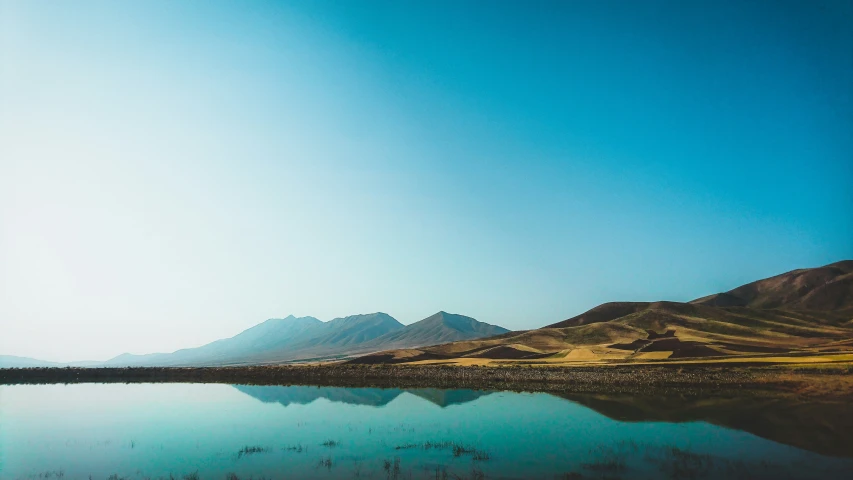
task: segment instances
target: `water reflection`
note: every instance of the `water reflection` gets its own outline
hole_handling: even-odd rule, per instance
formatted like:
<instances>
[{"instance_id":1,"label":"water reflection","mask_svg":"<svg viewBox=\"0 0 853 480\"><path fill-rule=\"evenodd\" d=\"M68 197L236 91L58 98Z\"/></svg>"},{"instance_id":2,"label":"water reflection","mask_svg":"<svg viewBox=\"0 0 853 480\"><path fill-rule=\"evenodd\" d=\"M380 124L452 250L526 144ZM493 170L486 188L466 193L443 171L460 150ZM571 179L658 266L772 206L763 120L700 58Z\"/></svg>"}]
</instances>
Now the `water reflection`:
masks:
<instances>
[{"instance_id":1,"label":"water reflection","mask_svg":"<svg viewBox=\"0 0 853 480\"><path fill-rule=\"evenodd\" d=\"M690 422L701 421L750 433L770 440L827 455L853 457L853 406L850 402L836 401L803 401L795 398L729 397L703 397L687 396L649 397L628 395L560 394L562 398L584 405L612 419L630 422Z\"/></svg>"},{"instance_id":2,"label":"water reflection","mask_svg":"<svg viewBox=\"0 0 853 480\"><path fill-rule=\"evenodd\" d=\"M614 420L630 422L667 422L676 423L701 421L750 433L770 440L827 455L853 457L853 408L848 402L832 401L801 401L794 398L692 396L674 395L663 397L657 396L576 394L550 394L585 406ZM353 405L384 406L405 392L415 395L441 407L464 404L495 392L472 390L350 388L303 386L257 386L233 385L236 389L265 403L278 403L285 406L292 404L308 404L320 398Z\"/></svg>"},{"instance_id":3,"label":"water reflection","mask_svg":"<svg viewBox=\"0 0 853 480\"><path fill-rule=\"evenodd\" d=\"M330 401L354 405L384 406L405 392L415 395L441 407L466 403L492 393L491 391L466 390L446 390L425 388L411 389L353 388L322 387L314 386L263 386L233 385L237 390L261 401L267 403L278 403L284 406L292 404L308 404L318 399L322 398Z\"/></svg>"},{"instance_id":4,"label":"water reflection","mask_svg":"<svg viewBox=\"0 0 853 480\"><path fill-rule=\"evenodd\" d=\"M197 478L203 479L358 478L611 478L634 479L685 478L843 478L853 469L850 447L850 407L841 403L800 403L776 399L562 395L464 390L285 387L169 384L103 385L85 384L0 387L0 478L75 478L92 479Z\"/></svg>"}]
</instances>

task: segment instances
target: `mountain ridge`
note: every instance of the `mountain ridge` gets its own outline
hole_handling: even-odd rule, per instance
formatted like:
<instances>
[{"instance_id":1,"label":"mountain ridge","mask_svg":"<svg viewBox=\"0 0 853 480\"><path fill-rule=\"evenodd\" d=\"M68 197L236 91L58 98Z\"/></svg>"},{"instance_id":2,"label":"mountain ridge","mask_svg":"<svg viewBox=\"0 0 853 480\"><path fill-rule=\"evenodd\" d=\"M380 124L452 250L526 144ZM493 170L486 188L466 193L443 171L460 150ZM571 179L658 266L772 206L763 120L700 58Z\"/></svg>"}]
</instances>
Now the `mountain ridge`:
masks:
<instances>
[{"instance_id":1,"label":"mountain ridge","mask_svg":"<svg viewBox=\"0 0 853 480\"><path fill-rule=\"evenodd\" d=\"M613 361L657 360L789 353L799 355L853 351L853 260L844 260L819 267L797 269L686 302L659 301L647 302L606 302L573 317L537 329L514 332L464 316L441 311L406 326L384 312L339 317L324 323L314 317L289 317L269 319L231 337L194 348L143 355L122 354L104 362L75 362L84 366L199 366L256 365L311 361L348 360L357 363L402 363L414 361L447 361L536 360L544 362ZM73 365L0 355L0 366L60 366Z\"/></svg>"},{"instance_id":2,"label":"mountain ridge","mask_svg":"<svg viewBox=\"0 0 853 480\"><path fill-rule=\"evenodd\" d=\"M765 309L778 308L789 310L844 311L853 310L853 260L845 260L810 269L798 269L743 285L728 291L710 295L693 300L689 303L723 307L736 306Z\"/></svg>"},{"instance_id":3,"label":"mountain ridge","mask_svg":"<svg viewBox=\"0 0 853 480\"><path fill-rule=\"evenodd\" d=\"M454 342L417 349L402 349L379 352L351 361L356 363L459 362L481 362L519 360L557 363L628 361L658 361L673 359L783 354L812 355L823 353L853 352L853 261L846 260L819 267L794 270L739 286L731 290L685 302L660 301L646 302L607 302L573 317L537 329L507 333L484 339Z\"/></svg>"},{"instance_id":4,"label":"mountain ridge","mask_svg":"<svg viewBox=\"0 0 853 480\"><path fill-rule=\"evenodd\" d=\"M381 344L390 346L395 345L404 345L408 348L434 344L434 342L443 343L447 338L458 337L454 340L467 340L477 338L488 337L510 332L505 328L478 321L470 317L440 311L433 315L407 326L401 330L387 334L377 339L375 347ZM374 347L370 344L365 347Z\"/></svg>"},{"instance_id":5,"label":"mountain ridge","mask_svg":"<svg viewBox=\"0 0 853 480\"><path fill-rule=\"evenodd\" d=\"M178 350L174 352L141 355L123 354L104 362L101 366L192 366L257 365L340 358L398 346L415 347L457 340L480 338L509 331L500 327L480 322L470 317L441 312L409 325L404 325L383 311L335 318L324 323L314 317L295 317L291 315L283 319L269 319L231 337L215 341L199 347Z\"/></svg>"}]
</instances>

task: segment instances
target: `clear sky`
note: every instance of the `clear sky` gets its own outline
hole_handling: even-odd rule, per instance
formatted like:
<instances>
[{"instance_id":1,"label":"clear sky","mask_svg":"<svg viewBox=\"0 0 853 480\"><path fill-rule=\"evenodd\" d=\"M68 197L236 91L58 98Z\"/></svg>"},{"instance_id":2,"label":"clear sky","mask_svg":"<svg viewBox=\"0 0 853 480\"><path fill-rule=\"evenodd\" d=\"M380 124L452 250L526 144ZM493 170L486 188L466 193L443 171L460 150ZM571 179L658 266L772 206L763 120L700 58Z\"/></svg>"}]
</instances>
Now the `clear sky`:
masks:
<instances>
[{"instance_id":1,"label":"clear sky","mask_svg":"<svg viewBox=\"0 0 853 480\"><path fill-rule=\"evenodd\" d=\"M105 359L124 352L145 353L195 346L236 333L270 317L311 315L323 319L382 310L409 324L442 309L513 329L533 328L564 319L609 300L687 300L795 268L816 266L853 257L853 7L852 1L623 1L217 2L155 1L53 2L0 0L0 353L54 360Z\"/></svg>"}]
</instances>

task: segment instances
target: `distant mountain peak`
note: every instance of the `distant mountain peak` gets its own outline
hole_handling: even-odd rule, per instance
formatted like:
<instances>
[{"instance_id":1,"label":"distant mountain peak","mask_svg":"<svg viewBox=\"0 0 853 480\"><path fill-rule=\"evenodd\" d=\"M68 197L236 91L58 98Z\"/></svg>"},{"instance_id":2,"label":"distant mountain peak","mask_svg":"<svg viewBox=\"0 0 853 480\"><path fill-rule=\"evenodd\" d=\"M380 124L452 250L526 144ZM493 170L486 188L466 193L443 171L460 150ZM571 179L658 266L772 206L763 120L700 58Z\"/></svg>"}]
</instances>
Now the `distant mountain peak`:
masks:
<instances>
[{"instance_id":1,"label":"distant mountain peak","mask_svg":"<svg viewBox=\"0 0 853 480\"><path fill-rule=\"evenodd\" d=\"M314 317L310 316L298 317L292 314L289 315L283 318L271 318L268 320L285 320L289 321L300 320L318 320Z\"/></svg>"},{"instance_id":2,"label":"distant mountain peak","mask_svg":"<svg viewBox=\"0 0 853 480\"><path fill-rule=\"evenodd\" d=\"M453 341L483 338L502 334L510 331L501 327L478 321L473 318L462 315L449 313L445 311L440 311L397 331L381 336L368 345L380 348L406 348L443 343Z\"/></svg>"},{"instance_id":3,"label":"distant mountain peak","mask_svg":"<svg viewBox=\"0 0 853 480\"><path fill-rule=\"evenodd\" d=\"M490 325L483 322L479 322L474 318L459 314L454 314L443 311L440 311L412 325L423 324L440 324L453 329L461 331L467 331L476 330L478 325Z\"/></svg>"},{"instance_id":4,"label":"distant mountain peak","mask_svg":"<svg viewBox=\"0 0 853 480\"><path fill-rule=\"evenodd\" d=\"M290 323L311 322L309 323L319 322L320 320L315 317L311 316L307 316L299 317L291 314L286 317L282 318L271 318L266 321L269 322L286 322Z\"/></svg>"}]
</instances>

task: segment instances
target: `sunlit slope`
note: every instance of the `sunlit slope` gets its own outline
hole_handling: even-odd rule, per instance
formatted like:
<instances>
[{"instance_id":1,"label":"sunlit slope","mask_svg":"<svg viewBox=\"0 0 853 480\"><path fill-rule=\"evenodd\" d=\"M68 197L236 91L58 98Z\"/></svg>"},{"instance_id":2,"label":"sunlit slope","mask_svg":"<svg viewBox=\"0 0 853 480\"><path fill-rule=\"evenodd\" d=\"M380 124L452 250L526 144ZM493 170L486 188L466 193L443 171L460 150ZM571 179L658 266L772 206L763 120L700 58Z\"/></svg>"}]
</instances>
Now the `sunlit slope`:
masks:
<instances>
[{"instance_id":1,"label":"sunlit slope","mask_svg":"<svg viewBox=\"0 0 853 480\"><path fill-rule=\"evenodd\" d=\"M451 343L430 347L378 353L355 361L362 363L386 363L454 361L477 364L479 360L540 360L544 362L631 361L785 354L809 354L853 351L853 279L853 261L845 261L819 268L798 270L748 284L725 293L705 297L688 303L672 302L616 302L603 304L582 314L540 329L510 333L486 339Z\"/></svg>"}]
</instances>

